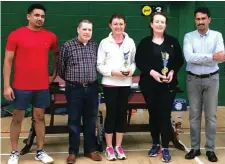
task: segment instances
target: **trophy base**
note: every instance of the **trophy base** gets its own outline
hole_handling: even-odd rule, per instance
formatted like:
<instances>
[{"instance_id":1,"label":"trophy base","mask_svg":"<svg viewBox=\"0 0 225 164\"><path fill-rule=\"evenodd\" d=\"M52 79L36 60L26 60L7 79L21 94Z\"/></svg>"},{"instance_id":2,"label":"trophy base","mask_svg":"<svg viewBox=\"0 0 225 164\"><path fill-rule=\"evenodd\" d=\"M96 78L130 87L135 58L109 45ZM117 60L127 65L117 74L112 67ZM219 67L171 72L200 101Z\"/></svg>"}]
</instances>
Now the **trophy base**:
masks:
<instances>
[{"instance_id":1,"label":"trophy base","mask_svg":"<svg viewBox=\"0 0 225 164\"><path fill-rule=\"evenodd\" d=\"M124 76L128 76L129 75L129 71L121 71L121 72Z\"/></svg>"},{"instance_id":2,"label":"trophy base","mask_svg":"<svg viewBox=\"0 0 225 164\"><path fill-rule=\"evenodd\" d=\"M160 79L162 82L167 83L169 80L165 77L164 77Z\"/></svg>"}]
</instances>

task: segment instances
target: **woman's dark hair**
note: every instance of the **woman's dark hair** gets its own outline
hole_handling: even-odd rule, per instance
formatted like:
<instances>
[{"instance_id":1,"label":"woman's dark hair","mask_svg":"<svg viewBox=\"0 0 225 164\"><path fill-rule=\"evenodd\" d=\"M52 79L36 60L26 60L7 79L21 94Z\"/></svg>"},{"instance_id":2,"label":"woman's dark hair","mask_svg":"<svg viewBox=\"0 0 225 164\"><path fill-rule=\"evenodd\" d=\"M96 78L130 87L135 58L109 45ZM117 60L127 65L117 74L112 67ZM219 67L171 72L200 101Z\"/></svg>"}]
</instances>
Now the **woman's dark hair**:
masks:
<instances>
[{"instance_id":1,"label":"woman's dark hair","mask_svg":"<svg viewBox=\"0 0 225 164\"><path fill-rule=\"evenodd\" d=\"M122 14L113 14L110 19L109 22L111 24L113 20L113 19L118 18L119 19L123 19L125 24L126 22L126 20L124 15Z\"/></svg>"},{"instance_id":2,"label":"woman's dark hair","mask_svg":"<svg viewBox=\"0 0 225 164\"><path fill-rule=\"evenodd\" d=\"M154 12L151 16L150 23L151 23L153 23L154 19L155 16L158 15L164 16L166 18L166 22L164 23L168 24L168 17L164 14L166 13L160 12ZM151 30L152 36L153 34L153 29L152 29L150 24L149 25L149 26ZM164 33L165 35L165 32Z\"/></svg>"},{"instance_id":3,"label":"woman's dark hair","mask_svg":"<svg viewBox=\"0 0 225 164\"><path fill-rule=\"evenodd\" d=\"M154 12L151 17L150 21L152 24L154 20L154 16L157 15L161 15L165 17L166 19L166 24L168 24L168 18L164 13L160 12Z\"/></svg>"}]
</instances>

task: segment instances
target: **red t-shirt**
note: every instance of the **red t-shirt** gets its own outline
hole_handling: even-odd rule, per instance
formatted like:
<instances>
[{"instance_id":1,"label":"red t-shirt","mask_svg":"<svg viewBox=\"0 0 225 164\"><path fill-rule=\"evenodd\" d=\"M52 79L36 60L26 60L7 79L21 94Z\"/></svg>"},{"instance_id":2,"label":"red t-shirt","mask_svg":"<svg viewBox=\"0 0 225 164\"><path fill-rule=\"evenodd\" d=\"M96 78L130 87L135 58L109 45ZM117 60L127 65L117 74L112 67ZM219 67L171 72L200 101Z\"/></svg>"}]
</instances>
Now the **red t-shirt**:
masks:
<instances>
[{"instance_id":1,"label":"red t-shirt","mask_svg":"<svg viewBox=\"0 0 225 164\"><path fill-rule=\"evenodd\" d=\"M21 27L11 32L8 38L6 46L6 51L15 51L14 62L14 74L12 87L16 89L27 90L37 90L48 89L49 87L48 61L49 49L54 50L58 47L57 38L55 34L47 30L42 28L38 31L34 31L26 27Z\"/></svg>"}]
</instances>

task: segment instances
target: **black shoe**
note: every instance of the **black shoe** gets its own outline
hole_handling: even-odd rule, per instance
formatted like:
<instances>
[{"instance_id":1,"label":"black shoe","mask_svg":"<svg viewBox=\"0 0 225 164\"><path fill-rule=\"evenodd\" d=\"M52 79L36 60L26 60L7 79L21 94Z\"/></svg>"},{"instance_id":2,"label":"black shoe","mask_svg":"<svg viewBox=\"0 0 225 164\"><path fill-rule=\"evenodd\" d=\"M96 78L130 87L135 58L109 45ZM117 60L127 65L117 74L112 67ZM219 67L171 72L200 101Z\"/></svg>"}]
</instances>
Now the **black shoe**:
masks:
<instances>
[{"instance_id":1,"label":"black shoe","mask_svg":"<svg viewBox=\"0 0 225 164\"><path fill-rule=\"evenodd\" d=\"M217 162L218 160L218 159L213 151L207 151L206 153L206 157L207 156L209 161L212 162Z\"/></svg>"},{"instance_id":2,"label":"black shoe","mask_svg":"<svg viewBox=\"0 0 225 164\"><path fill-rule=\"evenodd\" d=\"M201 155L200 149L197 150L191 149L191 151L185 155L185 159L194 159L196 155L197 156Z\"/></svg>"}]
</instances>

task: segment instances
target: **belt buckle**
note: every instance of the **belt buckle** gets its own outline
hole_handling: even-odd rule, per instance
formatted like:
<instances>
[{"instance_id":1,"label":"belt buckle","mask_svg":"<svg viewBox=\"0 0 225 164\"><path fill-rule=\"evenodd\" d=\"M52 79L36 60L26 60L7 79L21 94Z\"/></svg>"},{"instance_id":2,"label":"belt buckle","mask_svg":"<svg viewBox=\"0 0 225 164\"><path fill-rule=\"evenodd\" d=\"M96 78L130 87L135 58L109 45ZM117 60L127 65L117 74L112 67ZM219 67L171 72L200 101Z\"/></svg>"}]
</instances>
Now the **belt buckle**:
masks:
<instances>
[{"instance_id":1,"label":"belt buckle","mask_svg":"<svg viewBox=\"0 0 225 164\"><path fill-rule=\"evenodd\" d=\"M88 83L83 83L82 86L84 87L88 87Z\"/></svg>"}]
</instances>

